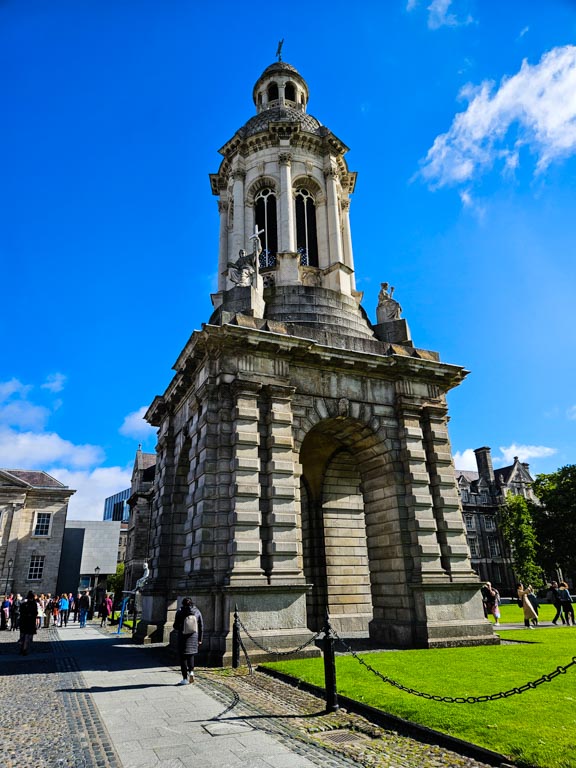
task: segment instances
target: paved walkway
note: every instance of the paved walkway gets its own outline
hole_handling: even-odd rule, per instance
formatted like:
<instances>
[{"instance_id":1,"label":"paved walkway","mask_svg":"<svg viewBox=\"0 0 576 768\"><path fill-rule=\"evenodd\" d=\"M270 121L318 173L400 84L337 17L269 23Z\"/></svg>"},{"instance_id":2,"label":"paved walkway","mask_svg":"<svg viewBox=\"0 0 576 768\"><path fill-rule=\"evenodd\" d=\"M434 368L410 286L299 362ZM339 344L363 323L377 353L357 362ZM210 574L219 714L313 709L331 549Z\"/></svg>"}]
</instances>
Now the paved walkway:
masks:
<instances>
[{"instance_id":1,"label":"paved walkway","mask_svg":"<svg viewBox=\"0 0 576 768\"><path fill-rule=\"evenodd\" d=\"M18 656L14 633L0 631L0 716L2 720L0 764L4 768L185 768L189 766L208 768L308 768L312 766L347 768L359 765L390 768L484 768L481 763L379 728L346 711L325 715L322 700L262 675L241 676L200 669L195 685L177 686L181 673L161 649L133 645L128 638L106 633L95 624L82 629L73 624L62 630L40 630L31 656Z\"/></svg>"}]
</instances>

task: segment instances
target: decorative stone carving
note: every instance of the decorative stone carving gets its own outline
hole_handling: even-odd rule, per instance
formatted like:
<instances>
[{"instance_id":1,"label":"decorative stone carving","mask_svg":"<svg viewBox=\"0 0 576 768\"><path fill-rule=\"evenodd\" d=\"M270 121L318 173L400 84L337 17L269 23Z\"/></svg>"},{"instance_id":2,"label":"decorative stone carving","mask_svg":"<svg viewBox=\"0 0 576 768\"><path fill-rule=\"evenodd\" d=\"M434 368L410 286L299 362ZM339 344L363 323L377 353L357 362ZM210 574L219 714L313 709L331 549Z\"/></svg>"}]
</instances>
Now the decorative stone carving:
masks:
<instances>
[{"instance_id":1,"label":"decorative stone carving","mask_svg":"<svg viewBox=\"0 0 576 768\"><path fill-rule=\"evenodd\" d=\"M242 287L252 286L254 281L254 277L256 273L256 265L255 260L252 254L247 254L246 250L242 249L239 252L239 258L234 262L228 262L228 275L231 281L236 285Z\"/></svg>"},{"instance_id":2,"label":"decorative stone carving","mask_svg":"<svg viewBox=\"0 0 576 768\"><path fill-rule=\"evenodd\" d=\"M381 289L379 294L377 310L377 318L379 323L399 320L401 315L402 309L399 303L394 298L393 300L394 287L389 287L389 283L385 282L381 284Z\"/></svg>"},{"instance_id":3,"label":"decorative stone carving","mask_svg":"<svg viewBox=\"0 0 576 768\"><path fill-rule=\"evenodd\" d=\"M290 166L292 161L292 155L289 153L279 153L278 158L280 165L285 165Z\"/></svg>"}]
</instances>

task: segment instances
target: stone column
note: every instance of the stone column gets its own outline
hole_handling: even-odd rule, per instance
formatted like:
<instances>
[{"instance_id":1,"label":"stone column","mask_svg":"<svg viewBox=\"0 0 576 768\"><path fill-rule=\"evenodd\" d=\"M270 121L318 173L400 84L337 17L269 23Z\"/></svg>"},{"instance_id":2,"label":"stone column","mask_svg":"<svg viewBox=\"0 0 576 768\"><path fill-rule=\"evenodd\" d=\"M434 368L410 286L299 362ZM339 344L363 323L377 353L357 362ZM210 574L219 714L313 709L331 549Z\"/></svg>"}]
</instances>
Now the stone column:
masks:
<instances>
[{"instance_id":1,"label":"stone column","mask_svg":"<svg viewBox=\"0 0 576 768\"><path fill-rule=\"evenodd\" d=\"M330 250L328 228L327 202L325 194L321 194L316 197L316 217L317 229L319 268L324 269L330 267Z\"/></svg>"},{"instance_id":2,"label":"stone column","mask_svg":"<svg viewBox=\"0 0 576 768\"><path fill-rule=\"evenodd\" d=\"M443 567L451 576L453 581L468 581L476 578L471 567L463 520L456 485L447 424L447 409L445 405L437 405L427 404L423 410L424 440L430 481L434 515L438 530L438 537Z\"/></svg>"},{"instance_id":3,"label":"stone column","mask_svg":"<svg viewBox=\"0 0 576 768\"><path fill-rule=\"evenodd\" d=\"M354 271L354 267L350 221L349 215L350 203L350 199L342 199L341 204L343 221L343 225L342 229L343 233L343 256L344 264ZM354 272L350 275L351 289L355 291L355 277Z\"/></svg>"},{"instance_id":4,"label":"stone column","mask_svg":"<svg viewBox=\"0 0 576 768\"><path fill-rule=\"evenodd\" d=\"M303 583L302 560L299 539L298 499L300 476L299 465L295 454L292 430L293 417L292 412L292 398L295 390L292 386L266 386L266 392L269 397L267 420L267 463L265 468L267 480L266 494L268 503L267 523L268 522L265 546L265 567L272 584L288 578L292 584L297 580Z\"/></svg>"},{"instance_id":5,"label":"stone column","mask_svg":"<svg viewBox=\"0 0 576 768\"><path fill-rule=\"evenodd\" d=\"M295 230L294 213L294 203L292 191L291 162L292 158L290 153L286 152L281 152L278 157L280 169L279 211L280 215L279 222L279 252L294 252L296 249Z\"/></svg>"},{"instance_id":6,"label":"stone column","mask_svg":"<svg viewBox=\"0 0 576 768\"><path fill-rule=\"evenodd\" d=\"M261 562L262 548L260 534L261 521L260 500L260 483L259 478L260 468L259 447L260 443L259 424L260 415L258 401L261 384L256 382L236 380L232 386L235 403L232 414L232 439L233 449L231 465L231 484L232 494L230 515L232 532L228 545L228 551L232 561L230 583L264 583L265 579Z\"/></svg>"},{"instance_id":7,"label":"stone column","mask_svg":"<svg viewBox=\"0 0 576 768\"><path fill-rule=\"evenodd\" d=\"M341 230L337 183L338 174L336 169L332 168L325 172L327 195L327 210L328 226L329 248L330 253L329 260L330 265L343 261L343 250Z\"/></svg>"},{"instance_id":8,"label":"stone column","mask_svg":"<svg viewBox=\"0 0 576 768\"><path fill-rule=\"evenodd\" d=\"M430 480L426 464L427 458L423 440L423 433L421 423L421 406L408 396L398 395L397 401L399 412L401 455L403 459L406 482L406 503L408 514L407 528L411 535L411 554L414 565L413 583L448 581L449 577L443 568L431 493Z\"/></svg>"},{"instance_id":9,"label":"stone column","mask_svg":"<svg viewBox=\"0 0 576 768\"><path fill-rule=\"evenodd\" d=\"M238 257L239 250L245 247L245 241L244 220L245 216L244 205L244 186L245 172L241 170L236 170L233 175L234 180L233 187L233 201L234 207L232 241L232 252L229 256L231 261L235 261ZM233 287L229 280L229 287Z\"/></svg>"},{"instance_id":10,"label":"stone column","mask_svg":"<svg viewBox=\"0 0 576 768\"><path fill-rule=\"evenodd\" d=\"M226 290L226 273L228 261L228 224L227 220L228 214L228 203L224 200L218 200L218 208L220 220L219 233L219 248L218 271L218 291Z\"/></svg>"}]
</instances>

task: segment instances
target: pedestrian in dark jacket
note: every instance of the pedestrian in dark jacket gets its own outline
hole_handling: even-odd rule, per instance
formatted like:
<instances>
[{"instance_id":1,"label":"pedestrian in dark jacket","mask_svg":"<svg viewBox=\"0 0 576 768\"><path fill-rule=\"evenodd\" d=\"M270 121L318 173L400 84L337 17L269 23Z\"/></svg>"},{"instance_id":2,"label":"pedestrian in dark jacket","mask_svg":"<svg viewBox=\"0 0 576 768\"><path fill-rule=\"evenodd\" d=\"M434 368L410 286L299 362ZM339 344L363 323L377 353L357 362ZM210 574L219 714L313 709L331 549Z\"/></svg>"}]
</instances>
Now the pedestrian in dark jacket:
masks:
<instances>
[{"instance_id":1,"label":"pedestrian in dark jacket","mask_svg":"<svg viewBox=\"0 0 576 768\"><path fill-rule=\"evenodd\" d=\"M562 607L559 595L559 590L557 581L552 581L550 587L549 593L556 611L555 615L552 621L552 624L556 625L559 618L561 618L562 624L566 624L565 619L562 613Z\"/></svg>"},{"instance_id":2,"label":"pedestrian in dark jacket","mask_svg":"<svg viewBox=\"0 0 576 768\"><path fill-rule=\"evenodd\" d=\"M203 638L203 619L200 611L193 603L191 598L187 597L183 599L182 604L175 617L174 628L178 633L178 649L180 657L182 679L177 685L186 685L194 682L194 657Z\"/></svg>"},{"instance_id":3,"label":"pedestrian in dark jacket","mask_svg":"<svg viewBox=\"0 0 576 768\"><path fill-rule=\"evenodd\" d=\"M26 600L22 604L20 610L20 655L27 655L30 649L34 636L37 631L37 626L38 606L33 592L29 590Z\"/></svg>"}]
</instances>

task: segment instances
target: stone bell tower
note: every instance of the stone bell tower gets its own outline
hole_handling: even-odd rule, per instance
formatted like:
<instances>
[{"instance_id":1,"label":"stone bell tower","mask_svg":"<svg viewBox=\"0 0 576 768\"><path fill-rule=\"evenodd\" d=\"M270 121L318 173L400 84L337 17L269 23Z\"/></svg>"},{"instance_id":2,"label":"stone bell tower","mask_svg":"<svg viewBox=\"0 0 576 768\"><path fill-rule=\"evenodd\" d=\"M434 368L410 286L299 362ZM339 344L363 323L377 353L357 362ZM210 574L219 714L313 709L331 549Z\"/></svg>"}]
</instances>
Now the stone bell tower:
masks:
<instances>
[{"instance_id":1,"label":"stone bell tower","mask_svg":"<svg viewBox=\"0 0 576 768\"><path fill-rule=\"evenodd\" d=\"M191 594L203 612L207 631L204 647L206 660L217 664L230 659L231 617L236 604L251 634L267 647L296 647L320 628L326 608L338 633L408 647L496 642L489 624L483 619L477 578L471 569L451 460L445 393L464 379L463 368L440 362L437 353L415 348L392 287L383 282L374 325L369 320L355 286L349 207L357 175L348 169L343 142L307 112L309 93L305 80L291 65L279 60L265 69L252 90L256 112L220 150L223 162L210 179L220 214L217 293L212 296L214 312L201 331L195 331L175 362L172 383L150 406L146 419L158 428L157 463L149 552L151 577L144 590L141 636L167 639L179 598Z\"/></svg>"}]
</instances>

